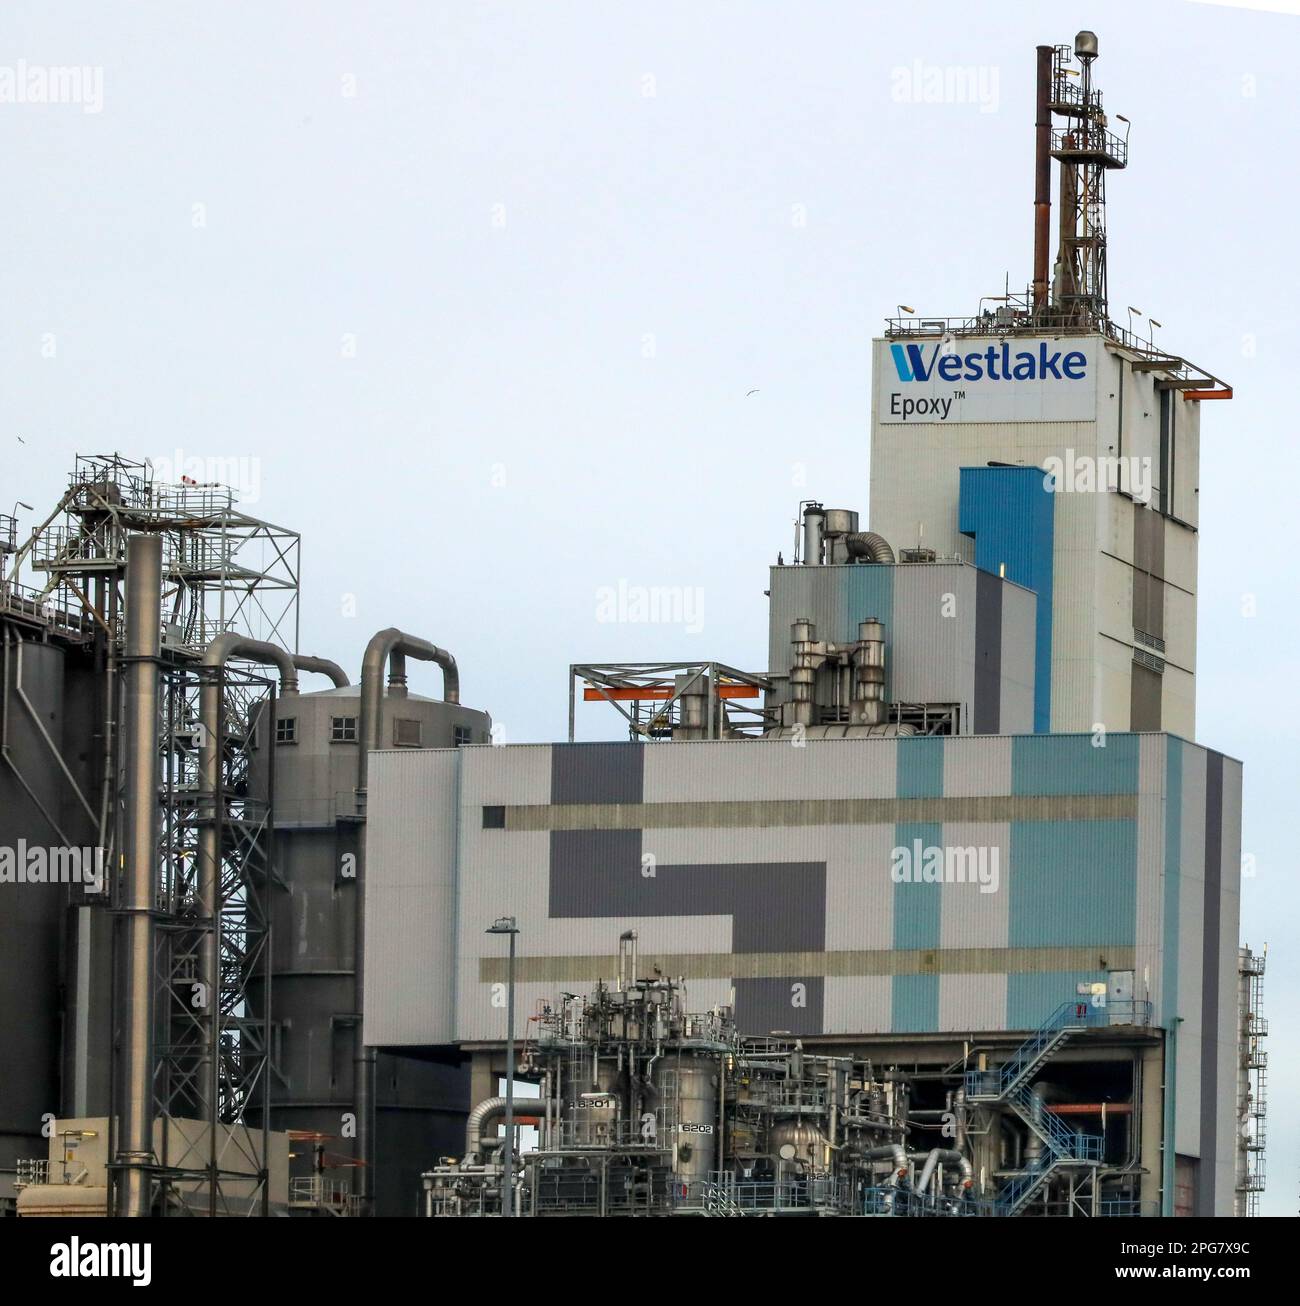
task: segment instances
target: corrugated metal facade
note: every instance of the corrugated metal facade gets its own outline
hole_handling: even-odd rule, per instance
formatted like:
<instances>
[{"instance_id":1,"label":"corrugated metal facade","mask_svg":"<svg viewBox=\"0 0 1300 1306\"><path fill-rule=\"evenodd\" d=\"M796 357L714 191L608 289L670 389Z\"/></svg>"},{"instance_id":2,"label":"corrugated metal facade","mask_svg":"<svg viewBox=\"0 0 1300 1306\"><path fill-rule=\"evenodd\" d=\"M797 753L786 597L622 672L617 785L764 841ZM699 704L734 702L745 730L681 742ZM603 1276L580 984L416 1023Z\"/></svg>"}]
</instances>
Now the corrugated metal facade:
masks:
<instances>
[{"instance_id":1,"label":"corrugated metal facade","mask_svg":"<svg viewBox=\"0 0 1300 1306\"><path fill-rule=\"evenodd\" d=\"M606 976L618 931L639 928L643 955L703 986L710 1000L725 1001L734 982L741 1014L753 1031L793 1027L808 1035L1020 1029L1036 1026L1062 992L1108 968L1135 968L1139 987L1164 1011L1173 984L1188 1046L1201 1035L1194 992L1204 957L1205 841L1205 750L1165 736L1111 735L1100 748L1091 736L814 740L801 747L772 742L520 746L376 754L369 840L367 1036L378 1045L494 1039L501 1029L492 986L503 978L496 942L481 931L501 913L519 917L525 1003ZM1236 944L1236 859L1240 768L1221 759L1219 948L1230 976ZM895 852L931 849L955 850L946 883L908 882ZM756 982L753 1010L744 1012L747 981ZM978 875L978 857L988 883L952 882ZM773 1006L776 980L784 986L783 1005ZM1171 804L1190 814L1173 821Z\"/></svg>"},{"instance_id":2,"label":"corrugated metal facade","mask_svg":"<svg viewBox=\"0 0 1300 1306\"><path fill-rule=\"evenodd\" d=\"M377 1047L498 1042L503 1034L506 969L501 942L483 931L503 913L519 919L517 1036L526 1037L535 1005L613 975L617 934L637 928L643 965L686 977L693 1006L733 1001L746 1031L857 1037L944 1033L959 1038L1035 1028L1083 982L1105 980L1107 971L1133 969L1137 995L1152 1001L1154 1023L1177 1032L1171 1078L1178 1152L1217 1157L1210 1202L1231 1201L1232 1181L1241 768L1237 762L1170 736L1120 734L884 739L536 745L377 753L372 760L368 841L366 1039ZM954 858L940 881L907 879L900 849L924 862L932 848Z\"/></svg>"},{"instance_id":3,"label":"corrugated metal facade","mask_svg":"<svg viewBox=\"0 0 1300 1306\"><path fill-rule=\"evenodd\" d=\"M874 618L884 623L886 644L886 699L898 703L959 703L962 733L1009 733L1034 730L1034 646L1037 602L1033 593L1012 581L988 575L965 563L929 564L801 566L771 568L768 671L779 679L788 675L791 663L791 625L802 618L813 620L820 640L845 643L858 638L858 622ZM989 668L993 684L977 681L977 665ZM773 696L773 702L786 701L783 684Z\"/></svg>"},{"instance_id":4,"label":"corrugated metal facade","mask_svg":"<svg viewBox=\"0 0 1300 1306\"><path fill-rule=\"evenodd\" d=\"M869 525L899 547L922 540L940 552L977 560L978 541L966 536L961 519L963 470L1014 474L1059 459L1067 470L1061 493L1055 494L1051 588L1063 600L1052 607L1050 728L1057 731L1086 730L1101 722L1110 730L1165 730L1191 738L1195 731L1195 634L1199 407L1157 387L1155 379L1107 346L1098 354L1096 421L1010 420L984 423L913 420L901 424L873 415ZM1152 683L1133 669L1134 629L1164 641L1165 673ZM1161 539L1155 558L1134 557L1135 517L1159 518ZM1108 473L1107 460L1117 460L1118 483L1125 493L1086 492ZM1007 528L1017 534L1033 530L1027 514L1007 511ZM1150 719L1133 705L1146 683ZM882 367L888 341L875 342L876 367ZM1153 511L1127 496L1149 492ZM1029 581L1009 568L1007 574L1028 585Z\"/></svg>"}]
</instances>

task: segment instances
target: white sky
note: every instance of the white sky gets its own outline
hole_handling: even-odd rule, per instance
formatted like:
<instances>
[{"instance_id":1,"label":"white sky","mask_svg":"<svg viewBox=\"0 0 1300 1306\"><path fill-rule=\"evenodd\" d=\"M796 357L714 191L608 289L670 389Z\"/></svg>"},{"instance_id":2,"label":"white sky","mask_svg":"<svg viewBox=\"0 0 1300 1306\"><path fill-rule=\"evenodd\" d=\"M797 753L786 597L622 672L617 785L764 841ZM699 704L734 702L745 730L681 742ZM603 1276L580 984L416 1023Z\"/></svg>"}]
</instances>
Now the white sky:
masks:
<instances>
[{"instance_id":1,"label":"white sky","mask_svg":"<svg viewBox=\"0 0 1300 1306\"><path fill-rule=\"evenodd\" d=\"M1288 1109L1300 1072L1295 860L1297 696L1295 373L1297 49L1300 5L936 3L159 4L11 3L0 12L0 70L71 64L102 70L102 104L0 104L0 148L9 180L0 209L0 506L53 503L76 451L250 460L259 514L304 532L303 648L356 667L368 635L393 623L454 650L467 703L489 708L511 741L562 737L569 662L705 656L763 669L766 567L790 542L795 504L807 494L866 511L870 338L901 301L933 314L961 313L1031 274L1033 46L1096 29L1107 108L1133 119L1130 169L1110 180L1111 309L1135 304L1165 323L1157 339L1234 383L1237 398L1203 413L1199 738L1246 762L1245 845L1259 869L1243 886L1244 937L1276 945L1266 983L1270 1042L1269 1213L1294 1213L1300 1176L1300 1126ZM703 587L703 629L597 622L598 591L617 584ZM984 103L900 103L898 73L918 65L978 69ZM413 687L437 694L436 672L412 666Z\"/></svg>"}]
</instances>

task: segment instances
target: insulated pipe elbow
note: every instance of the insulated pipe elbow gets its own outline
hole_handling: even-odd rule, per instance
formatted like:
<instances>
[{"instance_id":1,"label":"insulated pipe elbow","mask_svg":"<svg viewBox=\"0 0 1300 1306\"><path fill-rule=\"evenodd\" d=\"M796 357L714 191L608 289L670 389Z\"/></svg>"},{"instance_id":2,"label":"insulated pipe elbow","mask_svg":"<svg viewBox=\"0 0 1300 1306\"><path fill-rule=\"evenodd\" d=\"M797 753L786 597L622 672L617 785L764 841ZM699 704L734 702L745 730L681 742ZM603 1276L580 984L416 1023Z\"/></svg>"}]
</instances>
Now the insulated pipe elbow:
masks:
<instances>
[{"instance_id":1,"label":"insulated pipe elbow","mask_svg":"<svg viewBox=\"0 0 1300 1306\"><path fill-rule=\"evenodd\" d=\"M963 1179L964 1186L969 1187L973 1181L973 1172L970 1163L963 1154L952 1149L934 1148L928 1155L916 1188L917 1194L924 1194L937 1167L941 1163L958 1165Z\"/></svg>"},{"instance_id":2,"label":"insulated pipe elbow","mask_svg":"<svg viewBox=\"0 0 1300 1306\"><path fill-rule=\"evenodd\" d=\"M849 534L844 537L845 546L851 558L865 557L869 562L891 564L895 562L895 556L891 547L881 534L869 531Z\"/></svg>"},{"instance_id":3,"label":"insulated pipe elbow","mask_svg":"<svg viewBox=\"0 0 1300 1306\"><path fill-rule=\"evenodd\" d=\"M452 654L422 639L408 635L396 628L388 628L374 635L365 649L361 676L360 735L357 790L363 794L367 788L368 752L380 746L384 667L390 665L392 681L404 685L406 656L433 662L442 668L444 677L444 701L459 704L459 681L457 665Z\"/></svg>"},{"instance_id":4,"label":"insulated pipe elbow","mask_svg":"<svg viewBox=\"0 0 1300 1306\"><path fill-rule=\"evenodd\" d=\"M289 694L298 692L298 681L294 658L287 650L267 642L250 639L230 633L217 636L208 646L203 655L204 667L220 668L233 657L265 665L274 665L279 673L281 694Z\"/></svg>"},{"instance_id":5,"label":"insulated pipe elbow","mask_svg":"<svg viewBox=\"0 0 1300 1306\"><path fill-rule=\"evenodd\" d=\"M480 1155L483 1133L488 1123L506 1112L507 1099L502 1095L485 1099L472 1109L467 1118L464 1161L470 1161Z\"/></svg>"},{"instance_id":6,"label":"insulated pipe elbow","mask_svg":"<svg viewBox=\"0 0 1300 1306\"><path fill-rule=\"evenodd\" d=\"M294 654L291 660L296 670L323 674L329 677L337 689L347 687L351 684L345 671L335 662L331 660L312 656Z\"/></svg>"}]
</instances>

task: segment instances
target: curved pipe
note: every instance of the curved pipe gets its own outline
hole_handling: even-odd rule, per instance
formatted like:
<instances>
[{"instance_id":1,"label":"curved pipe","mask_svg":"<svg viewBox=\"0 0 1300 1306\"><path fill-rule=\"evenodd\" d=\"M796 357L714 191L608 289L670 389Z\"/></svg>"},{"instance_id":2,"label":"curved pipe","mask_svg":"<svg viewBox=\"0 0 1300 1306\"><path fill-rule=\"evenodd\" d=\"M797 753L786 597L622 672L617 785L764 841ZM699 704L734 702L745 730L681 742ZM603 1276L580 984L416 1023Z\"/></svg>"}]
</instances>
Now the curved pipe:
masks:
<instances>
[{"instance_id":1,"label":"curved pipe","mask_svg":"<svg viewBox=\"0 0 1300 1306\"><path fill-rule=\"evenodd\" d=\"M296 654L292 656L293 666L300 671L319 673L329 677L336 688L348 687L350 683L348 676L336 662L328 659L305 655Z\"/></svg>"},{"instance_id":2,"label":"curved pipe","mask_svg":"<svg viewBox=\"0 0 1300 1306\"><path fill-rule=\"evenodd\" d=\"M433 662L442 668L444 676L444 701L459 704L459 680L456 662L452 654L422 639L410 636L394 627L378 632L370 641L364 653L361 680L361 698L359 727L360 743L357 790L363 801L367 786L368 752L380 746L384 666L388 664L390 671L390 692L395 690L399 697L405 692L405 660L407 656Z\"/></svg>"},{"instance_id":3,"label":"curved pipe","mask_svg":"<svg viewBox=\"0 0 1300 1306\"><path fill-rule=\"evenodd\" d=\"M973 1183L973 1172L969 1160L960 1152L950 1149L934 1148L928 1155L915 1190L918 1194L924 1194L939 1163L959 1165L964 1188L970 1188Z\"/></svg>"},{"instance_id":4,"label":"curved pipe","mask_svg":"<svg viewBox=\"0 0 1300 1306\"><path fill-rule=\"evenodd\" d=\"M480 1156L484 1130L488 1123L505 1113L507 1099L503 1096L496 1096L483 1100L471 1110L467 1119L464 1160L469 1161L473 1158Z\"/></svg>"},{"instance_id":5,"label":"curved pipe","mask_svg":"<svg viewBox=\"0 0 1300 1306\"><path fill-rule=\"evenodd\" d=\"M891 1186L896 1185L899 1179L907 1173L909 1166L906 1152L901 1144L895 1143L884 1145L880 1145L867 1150L863 1155L868 1160L891 1158L894 1163L894 1168L891 1178Z\"/></svg>"},{"instance_id":6,"label":"curved pipe","mask_svg":"<svg viewBox=\"0 0 1300 1306\"><path fill-rule=\"evenodd\" d=\"M229 633L214 638L203 654L202 667L214 673L203 677L200 693L199 785L200 789L197 882L200 917L211 924L200 945L199 980L206 1003L203 1013L208 1041L196 1080L202 1120L214 1122L216 1109L215 1032L218 995L219 895L218 801L222 695L220 671L229 659L235 658L278 668L281 694L285 696L298 693L298 678L292 655L275 645Z\"/></svg>"},{"instance_id":7,"label":"curved pipe","mask_svg":"<svg viewBox=\"0 0 1300 1306\"><path fill-rule=\"evenodd\" d=\"M358 817L365 818L369 752L380 745L382 729L383 675L386 663L390 672L390 694L405 695L405 657L434 662L443 669L445 702L459 704L459 677L455 659L450 652L391 627L377 632L368 643L362 663L356 797ZM357 849L354 933L354 1102L357 1121L355 1184L364 1214L369 1214L374 1126L374 1093L375 1051L365 1045L362 1015L364 1008L365 910L365 839L363 833Z\"/></svg>"},{"instance_id":8,"label":"curved pipe","mask_svg":"<svg viewBox=\"0 0 1300 1306\"><path fill-rule=\"evenodd\" d=\"M895 562L895 556L889 543L878 533L868 531L848 534L844 538L845 546L851 558L865 557L869 562L891 564Z\"/></svg>"},{"instance_id":9,"label":"curved pipe","mask_svg":"<svg viewBox=\"0 0 1300 1306\"><path fill-rule=\"evenodd\" d=\"M294 658L287 650L266 642L250 639L231 633L225 633L211 641L204 653L202 663L204 667L221 668L231 657L264 665L274 665L279 673L281 694L298 692L298 681Z\"/></svg>"}]
</instances>

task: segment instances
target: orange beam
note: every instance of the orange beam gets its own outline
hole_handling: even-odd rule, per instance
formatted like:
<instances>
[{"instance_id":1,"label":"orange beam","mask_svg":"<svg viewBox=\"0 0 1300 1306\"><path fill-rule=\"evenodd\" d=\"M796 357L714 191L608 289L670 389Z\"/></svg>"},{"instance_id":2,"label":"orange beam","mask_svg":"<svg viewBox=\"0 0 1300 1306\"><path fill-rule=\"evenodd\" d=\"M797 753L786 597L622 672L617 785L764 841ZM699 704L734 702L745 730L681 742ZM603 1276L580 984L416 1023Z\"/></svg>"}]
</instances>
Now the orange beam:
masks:
<instances>
[{"instance_id":1,"label":"orange beam","mask_svg":"<svg viewBox=\"0 0 1300 1306\"><path fill-rule=\"evenodd\" d=\"M601 690L589 686L584 688L583 695L584 701L670 700L673 696L674 688L666 686L620 687ZM757 687L743 684L725 684L718 687L718 697L723 698L758 698L761 692Z\"/></svg>"},{"instance_id":2,"label":"orange beam","mask_svg":"<svg viewBox=\"0 0 1300 1306\"><path fill-rule=\"evenodd\" d=\"M1206 400L1229 400L1233 398L1233 390L1229 387L1221 390L1193 390L1183 391L1181 396L1185 399Z\"/></svg>"}]
</instances>

